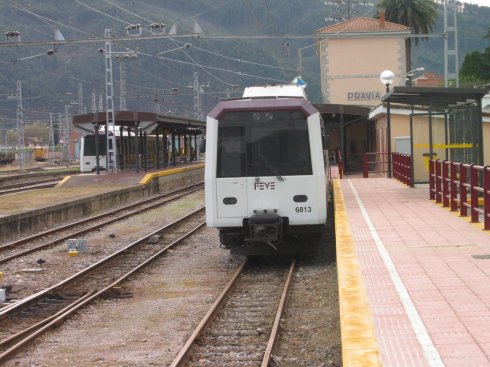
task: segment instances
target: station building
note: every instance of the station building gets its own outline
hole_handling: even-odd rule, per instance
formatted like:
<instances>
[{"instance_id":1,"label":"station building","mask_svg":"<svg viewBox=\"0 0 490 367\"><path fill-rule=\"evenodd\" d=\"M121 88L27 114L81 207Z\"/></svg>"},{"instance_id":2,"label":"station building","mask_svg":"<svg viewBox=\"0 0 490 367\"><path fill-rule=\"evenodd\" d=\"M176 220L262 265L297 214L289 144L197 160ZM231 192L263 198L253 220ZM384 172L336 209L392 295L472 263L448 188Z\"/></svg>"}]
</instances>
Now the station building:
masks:
<instances>
[{"instance_id":1,"label":"station building","mask_svg":"<svg viewBox=\"0 0 490 367\"><path fill-rule=\"evenodd\" d=\"M361 169L364 152L383 153L385 157L377 156L380 160L385 160L388 152L397 151L413 155L416 181L424 181L427 176L428 161L430 157L484 164L490 164L490 115L486 109L484 95L489 91L457 88L438 88L431 84L437 78L430 74L420 78L420 84L428 87L405 87L407 71L407 57L406 40L410 37L411 29L406 26L385 21L383 12L379 19L358 17L317 30L323 104L317 105L326 124L332 150L340 149L345 169ZM382 85L380 75L385 69L394 72L394 82L388 86ZM407 97L406 92L419 90ZM385 164L381 169L389 170ZM430 134L433 138L429 141Z\"/></svg>"}]
</instances>

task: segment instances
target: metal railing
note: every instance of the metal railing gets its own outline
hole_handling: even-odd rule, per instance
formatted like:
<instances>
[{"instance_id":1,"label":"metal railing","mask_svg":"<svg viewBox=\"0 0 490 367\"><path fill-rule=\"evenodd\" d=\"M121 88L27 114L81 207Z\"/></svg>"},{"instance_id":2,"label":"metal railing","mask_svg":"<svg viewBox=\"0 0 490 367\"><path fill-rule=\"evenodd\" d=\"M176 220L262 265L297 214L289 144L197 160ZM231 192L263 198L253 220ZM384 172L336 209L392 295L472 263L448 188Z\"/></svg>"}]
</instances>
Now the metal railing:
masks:
<instances>
[{"instance_id":1,"label":"metal railing","mask_svg":"<svg viewBox=\"0 0 490 367\"><path fill-rule=\"evenodd\" d=\"M457 162L436 160L431 159L429 162L429 182L430 188L429 195L431 200L435 200L438 203L442 203L443 207L450 207L451 212L459 209L461 217L467 217L469 208L469 214L473 223L479 222L480 215L482 216L485 231L490 229L490 166L482 166Z\"/></svg>"},{"instance_id":2,"label":"metal railing","mask_svg":"<svg viewBox=\"0 0 490 367\"><path fill-rule=\"evenodd\" d=\"M396 152L392 152L392 157L393 177L399 180L403 183L411 187L413 186L412 175L412 159L411 155Z\"/></svg>"},{"instance_id":3,"label":"metal railing","mask_svg":"<svg viewBox=\"0 0 490 367\"><path fill-rule=\"evenodd\" d=\"M341 149L339 148L337 148L335 152L336 156L336 158L338 166L339 176L341 180L343 177L343 162L342 158Z\"/></svg>"},{"instance_id":4,"label":"metal railing","mask_svg":"<svg viewBox=\"0 0 490 367\"><path fill-rule=\"evenodd\" d=\"M388 160L387 158L389 153L385 152L365 152L363 155L363 178L369 178L369 172L376 173L383 173L388 172L388 165L387 167ZM374 156L374 160L372 159Z\"/></svg>"}]
</instances>

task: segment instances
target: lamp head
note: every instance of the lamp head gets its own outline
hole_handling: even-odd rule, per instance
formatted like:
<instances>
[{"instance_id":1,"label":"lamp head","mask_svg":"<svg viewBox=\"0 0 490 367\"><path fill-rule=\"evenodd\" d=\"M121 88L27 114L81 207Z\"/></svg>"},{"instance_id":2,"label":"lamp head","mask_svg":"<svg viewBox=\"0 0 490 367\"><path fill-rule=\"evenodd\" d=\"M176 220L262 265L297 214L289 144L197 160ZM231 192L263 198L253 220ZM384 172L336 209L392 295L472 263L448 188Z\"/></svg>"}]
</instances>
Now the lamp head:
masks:
<instances>
[{"instance_id":1,"label":"lamp head","mask_svg":"<svg viewBox=\"0 0 490 367\"><path fill-rule=\"evenodd\" d=\"M392 85L395 77L394 73L390 70L384 70L380 75L380 80L383 85L388 85L386 86Z\"/></svg>"}]
</instances>

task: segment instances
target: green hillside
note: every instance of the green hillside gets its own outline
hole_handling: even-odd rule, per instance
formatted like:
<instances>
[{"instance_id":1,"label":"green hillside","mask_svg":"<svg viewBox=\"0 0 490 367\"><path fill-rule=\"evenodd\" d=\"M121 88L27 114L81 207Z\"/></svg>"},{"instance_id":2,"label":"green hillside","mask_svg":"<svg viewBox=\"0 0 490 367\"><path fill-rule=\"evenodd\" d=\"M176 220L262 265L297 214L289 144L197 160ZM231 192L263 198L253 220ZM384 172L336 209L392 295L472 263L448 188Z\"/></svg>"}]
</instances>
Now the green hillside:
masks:
<instances>
[{"instance_id":1,"label":"green hillside","mask_svg":"<svg viewBox=\"0 0 490 367\"><path fill-rule=\"evenodd\" d=\"M39 1L28 0L5 0L0 3L0 19L4 32L19 30L23 42L54 40L54 28L59 28L66 40L77 40L103 38L105 28L110 28L115 38L127 35L125 27L129 24L139 24L147 30L150 23L161 22L167 24L167 32L175 23L178 34L172 39L114 41L112 47L113 52L132 50L138 52L137 58L126 60L127 90L127 108L155 111L158 103L161 112L185 116L193 113L193 90L189 87L196 71L203 88L202 110L204 114L212 108L218 99L241 94L233 91L233 86L238 85L240 89L252 84L279 83L292 80L298 74L298 49L315 43L313 36L315 30L325 26L326 8L323 0L298 1L284 0L106 0ZM3 132L15 126L15 101L7 100L7 95L16 93L16 80L22 81L26 121L46 120L50 113L64 113L64 106L77 99L80 82L83 89L83 104L90 113L92 104L91 94L103 95L105 86L105 66L104 55L97 51L105 45L101 42L61 45L53 55L46 55L51 46L21 46L0 48L0 95L0 124ZM489 44L489 40L482 37L488 31L489 7L467 6L464 13L458 15L460 54L461 63L465 53L476 50L482 52ZM443 39L438 37L413 48L413 65L438 73L443 73ZM308 84L307 93L313 102L321 101L320 88L319 61L313 46L303 50L303 77ZM119 96L119 61L113 58L114 96ZM195 19L205 33L201 36L181 37L192 32ZM170 51L156 58L157 53L181 47L190 42L191 47ZM362 14L373 17L374 11L369 6L362 9ZM436 33L442 33L442 12L440 12ZM78 114L78 105L72 105L69 113ZM115 108L119 109L119 97L114 101ZM145 30L143 37L150 33Z\"/></svg>"}]
</instances>

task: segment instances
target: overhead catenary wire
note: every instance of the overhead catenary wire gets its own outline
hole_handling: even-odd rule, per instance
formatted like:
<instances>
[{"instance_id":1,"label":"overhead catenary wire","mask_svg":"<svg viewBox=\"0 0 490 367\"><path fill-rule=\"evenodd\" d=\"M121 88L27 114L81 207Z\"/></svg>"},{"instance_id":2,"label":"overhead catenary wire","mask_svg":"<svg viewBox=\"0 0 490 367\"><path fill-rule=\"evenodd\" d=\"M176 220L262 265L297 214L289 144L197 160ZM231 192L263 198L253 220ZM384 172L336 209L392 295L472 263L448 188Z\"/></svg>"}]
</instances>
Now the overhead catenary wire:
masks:
<instances>
[{"instance_id":1,"label":"overhead catenary wire","mask_svg":"<svg viewBox=\"0 0 490 367\"><path fill-rule=\"evenodd\" d=\"M213 74L206 69L211 69L218 70L226 72L232 72L229 70L210 67L204 66L199 63L183 49L181 50L186 56L186 57L192 61L192 63L187 63L193 65L201 69L205 73L212 78L230 87L235 84L227 82ZM252 77L264 80L270 80L280 82L285 82L287 81L256 76L252 76L252 75L239 72L233 72L237 75L243 76ZM98 10L88 6L87 7L104 15L110 16L112 18L116 18L103 12L98 11ZM177 41L171 37L170 39L173 43L177 45ZM78 0L72 0L80 4L87 5L82 3ZM131 14L137 16L135 13L129 11L125 11ZM117 18L118 20L127 24L127 23L122 20ZM125 8L117 6L121 10ZM138 16L140 18L145 19L139 16Z\"/></svg>"},{"instance_id":2,"label":"overhead catenary wire","mask_svg":"<svg viewBox=\"0 0 490 367\"><path fill-rule=\"evenodd\" d=\"M13 4L0 0L0 3L11 7L16 9L27 13L41 20L49 22L75 31L91 36L93 36L98 37L95 34L87 32L84 31L63 23L54 20L35 13L29 10L22 7L22 5L18 5L18 4L11 0Z\"/></svg>"},{"instance_id":3,"label":"overhead catenary wire","mask_svg":"<svg viewBox=\"0 0 490 367\"><path fill-rule=\"evenodd\" d=\"M193 46L193 49L195 49L212 54L216 56L221 57L226 59L248 64L259 66L267 67L281 70L292 71L296 71L296 69L287 68L265 64L255 62L236 58L231 57L207 50L199 47ZM107 3L123 11L140 19L144 20L148 22L154 22L122 7L116 4L115 4L108 0L103 0ZM190 19L194 18L208 11L206 11L198 14L180 21L179 22ZM170 40L175 43L176 42L183 44L186 43L172 38ZM269 6L266 1L266 6L269 13L270 11ZM225 3L219 6L214 8L221 7L225 5ZM78 0L73 0L79 3L81 2ZM232 2L231 0L226 3ZM109 14L101 13L107 15Z\"/></svg>"},{"instance_id":4,"label":"overhead catenary wire","mask_svg":"<svg viewBox=\"0 0 490 367\"><path fill-rule=\"evenodd\" d=\"M279 82L286 82L288 81L277 79L275 79L267 77L263 77L235 71L206 65L198 64L199 66L203 68L207 68L215 70L239 75L249 77L266 80L269 80ZM181 60L172 59L164 57L156 56L139 51L135 51L139 54L146 56L168 61L180 63L184 64L195 65L194 63ZM233 84L225 83L229 86L233 86Z\"/></svg>"},{"instance_id":5,"label":"overhead catenary wire","mask_svg":"<svg viewBox=\"0 0 490 367\"><path fill-rule=\"evenodd\" d=\"M202 64L194 59L189 53L188 56L192 62L187 62L182 60L178 60L165 58L160 59L185 64L201 68L204 72L209 73L206 69L230 73L243 77L260 79L272 82L287 82L287 81L245 73L224 68L219 68ZM254 65L279 69L280 70L291 71L296 69L280 68L282 67L277 66L262 64L230 57L225 55L221 55L215 52L206 50L203 48L196 47L199 51L206 52L214 55L220 57L234 61L238 61ZM78 31L85 32L69 25L65 22L59 22L58 20L54 20L35 13L31 10L19 9L22 6L14 7L15 8L24 11L37 17L42 20L51 24L58 24ZM182 36L173 36L153 35L148 37L142 36L141 39L168 39L174 42ZM202 14L230 3L237 0L231 0L212 9L208 9L203 12L191 17L185 18L179 21L179 23L198 16ZM145 87L131 84L135 88L139 88L158 91L164 89L160 88ZM68 39L68 42L62 41L57 41L46 43L49 44L74 44L77 42L71 42ZM235 85L226 81L216 76L217 80L222 82L229 87ZM139 37L123 37L123 40L140 41ZM106 40L102 38L97 39L83 40L89 42L105 42ZM103 85L103 83L79 79L81 81L92 84ZM124 11L123 8L108 1L105 2L117 7ZM129 22L124 21L116 17L112 17L119 20L121 23L128 24ZM128 10L127 13L138 17L138 15ZM266 36L266 38L281 38L276 36ZM87 5L80 1L76 0L77 4ZM184 37L195 37L195 35L184 35ZM82 67L74 62L73 63L71 63L78 67ZM111 16L102 12L100 15ZM173 84L178 84L180 83L173 82L166 80ZM117 41L117 36L111 39ZM141 16L140 19L149 20ZM6 1L0 0L0 4ZM226 92L214 92L217 93L228 93ZM180 85L185 87L184 83ZM133 64L131 67L136 68ZM153 55L145 55L149 57ZM163 77L159 79L165 80ZM208 36L203 35L203 38ZM71 78L75 80L78 78ZM287 38L291 38L289 35Z\"/></svg>"},{"instance_id":6,"label":"overhead catenary wire","mask_svg":"<svg viewBox=\"0 0 490 367\"><path fill-rule=\"evenodd\" d=\"M86 4L78 0L71 0L78 4L87 8L98 13L111 18L127 25L131 23L126 21L125 21L106 13L101 11Z\"/></svg>"},{"instance_id":7,"label":"overhead catenary wire","mask_svg":"<svg viewBox=\"0 0 490 367\"><path fill-rule=\"evenodd\" d=\"M192 48L226 59L234 61L241 63L270 68L287 71L296 71L296 69L288 68L277 66L250 61L237 58L235 58L224 55L208 50L198 47L193 45ZM174 40L177 42L182 44L186 43L179 40Z\"/></svg>"},{"instance_id":8,"label":"overhead catenary wire","mask_svg":"<svg viewBox=\"0 0 490 367\"><path fill-rule=\"evenodd\" d=\"M234 84L230 83L229 83L218 77L214 75L207 70L201 67L186 51L182 49L182 52L192 61L193 61L194 65L198 67L209 76L218 81L226 85L231 86ZM117 19L117 18L114 17L102 12L88 6L87 7L89 8L100 13L111 17ZM73 0L78 3L85 5L78 0ZM176 44L175 39L174 41L171 37L170 40L175 44ZM133 15L135 15L134 13L127 11L129 13ZM118 6L119 10L124 8ZM145 19L139 16L137 16L140 18ZM122 20L118 19L120 21L123 22Z\"/></svg>"}]
</instances>

